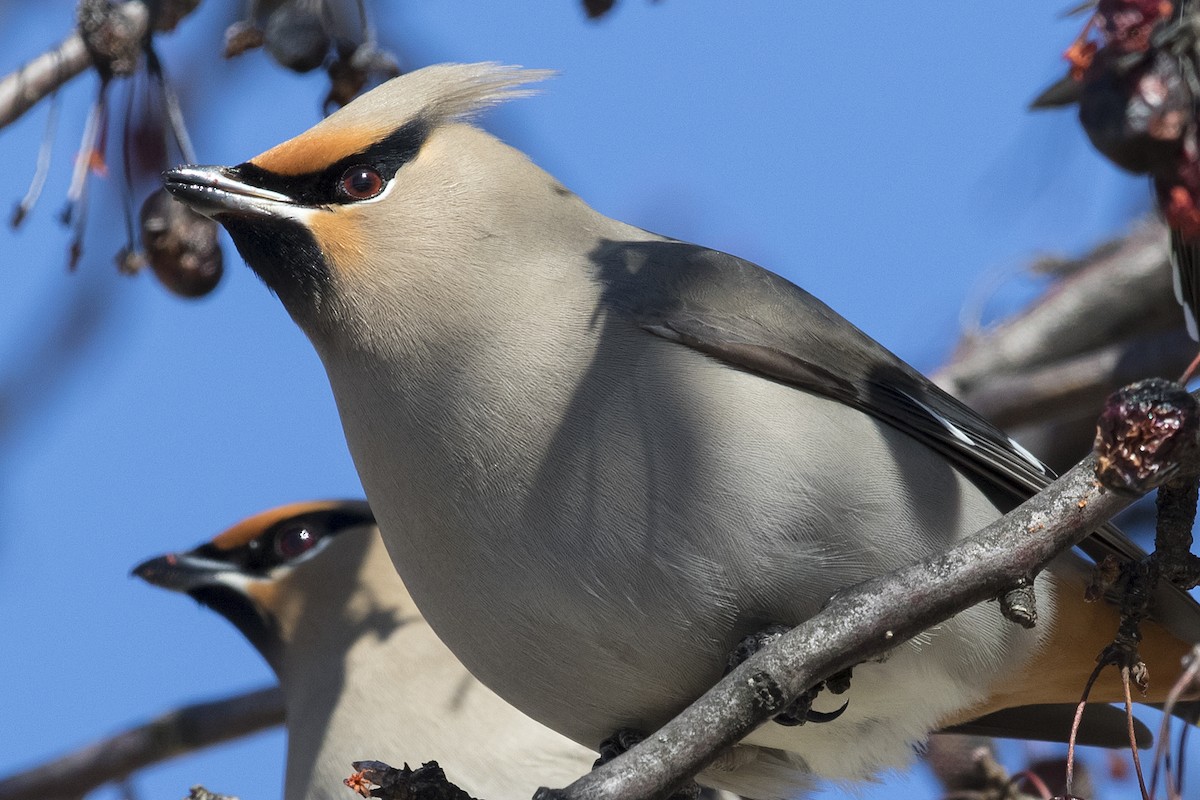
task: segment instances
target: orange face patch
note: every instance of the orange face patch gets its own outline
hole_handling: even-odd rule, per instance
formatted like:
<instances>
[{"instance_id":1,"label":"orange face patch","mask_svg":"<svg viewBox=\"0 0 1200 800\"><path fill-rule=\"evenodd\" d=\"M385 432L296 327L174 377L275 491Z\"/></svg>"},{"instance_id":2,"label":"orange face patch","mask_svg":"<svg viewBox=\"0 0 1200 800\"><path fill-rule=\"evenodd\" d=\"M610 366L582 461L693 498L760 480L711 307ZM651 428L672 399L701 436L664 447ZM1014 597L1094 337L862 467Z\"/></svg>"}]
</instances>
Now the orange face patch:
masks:
<instances>
[{"instance_id":1,"label":"orange face patch","mask_svg":"<svg viewBox=\"0 0 1200 800\"><path fill-rule=\"evenodd\" d=\"M275 617L282 605L282 591L278 582L265 580L255 580L248 583L244 589L245 594L262 610L267 612L270 616Z\"/></svg>"},{"instance_id":2,"label":"orange face patch","mask_svg":"<svg viewBox=\"0 0 1200 800\"><path fill-rule=\"evenodd\" d=\"M300 175L320 170L379 141L389 134L391 129L361 126L323 131L319 126L272 148L250 160L251 164L279 175Z\"/></svg>"},{"instance_id":3,"label":"orange face patch","mask_svg":"<svg viewBox=\"0 0 1200 800\"><path fill-rule=\"evenodd\" d=\"M337 214L315 214L308 221L308 227L324 253L331 272L345 274L353 272L356 265L363 264L366 258L361 244L362 230L359 216L362 212L351 205L339 206Z\"/></svg>"},{"instance_id":4,"label":"orange face patch","mask_svg":"<svg viewBox=\"0 0 1200 800\"><path fill-rule=\"evenodd\" d=\"M333 501L311 501L284 505L257 514L241 521L215 537L211 543L220 550L231 550L244 546L261 535L270 527L286 519L305 514L328 510L340 504Z\"/></svg>"}]
</instances>

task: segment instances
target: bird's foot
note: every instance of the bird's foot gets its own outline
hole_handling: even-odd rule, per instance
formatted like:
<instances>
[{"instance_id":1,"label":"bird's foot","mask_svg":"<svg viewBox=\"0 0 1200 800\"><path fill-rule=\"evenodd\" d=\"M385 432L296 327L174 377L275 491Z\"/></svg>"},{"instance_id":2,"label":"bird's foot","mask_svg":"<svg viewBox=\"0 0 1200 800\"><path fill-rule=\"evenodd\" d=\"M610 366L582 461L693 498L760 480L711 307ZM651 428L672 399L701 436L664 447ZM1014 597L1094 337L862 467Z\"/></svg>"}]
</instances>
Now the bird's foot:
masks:
<instances>
[{"instance_id":1,"label":"bird's foot","mask_svg":"<svg viewBox=\"0 0 1200 800\"><path fill-rule=\"evenodd\" d=\"M603 740L598 747L599 756L593 764L594 769L618 757L645 739L646 735L638 730L623 728ZM697 800L701 792L701 787L693 781L689 781L668 798L668 800Z\"/></svg>"},{"instance_id":2,"label":"bird's foot","mask_svg":"<svg viewBox=\"0 0 1200 800\"><path fill-rule=\"evenodd\" d=\"M842 694L850 688L851 669L846 669L815 685L801 695L783 711L772 718L776 723L787 726L803 725L808 722L819 723L830 722L840 717L848 707L848 701L835 711L823 712L812 710L812 703L823 689L833 694ZM728 656L725 675L756 653L775 642L791 628L784 625L773 624L748 635L739 642Z\"/></svg>"},{"instance_id":3,"label":"bird's foot","mask_svg":"<svg viewBox=\"0 0 1200 800\"><path fill-rule=\"evenodd\" d=\"M594 769L616 758L635 746L646 738L645 734L635 729L623 728L602 740L598 748L599 756L591 767Z\"/></svg>"}]
</instances>

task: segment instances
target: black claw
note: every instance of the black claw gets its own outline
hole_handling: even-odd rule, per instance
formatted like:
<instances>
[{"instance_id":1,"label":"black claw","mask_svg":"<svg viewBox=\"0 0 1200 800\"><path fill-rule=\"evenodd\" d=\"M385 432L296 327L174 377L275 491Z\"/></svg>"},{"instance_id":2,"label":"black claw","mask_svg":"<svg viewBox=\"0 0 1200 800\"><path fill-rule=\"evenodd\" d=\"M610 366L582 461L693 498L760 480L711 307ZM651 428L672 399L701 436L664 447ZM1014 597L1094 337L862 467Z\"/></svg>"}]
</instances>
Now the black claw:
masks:
<instances>
[{"instance_id":1,"label":"black claw","mask_svg":"<svg viewBox=\"0 0 1200 800\"><path fill-rule=\"evenodd\" d=\"M603 740L598 747L599 756L593 764L592 768L594 769L616 758L635 746L646 738L645 734L635 729L622 728Z\"/></svg>"},{"instance_id":2,"label":"black claw","mask_svg":"<svg viewBox=\"0 0 1200 800\"><path fill-rule=\"evenodd\" d=\"M829 688L826 686L818 685L803 694L784 711L774 716L773 721L781 725L789 727L803 725L810 722L818 724L835 721L848 709L848 700L837 710L830 712L822 712L811 709L812 704L822 688ZM845 686L848 690L848 678Z\"/></svg>"},{"instance_id":3,"label":"black claw","mask_svg":"<svg viewBox=\"0 0 1200 800\"><path fill-rule=\"evenodd\" d=\"M772 717L772 721L782 726L788 727L792 727L804 725L807 721L807 712L799 716L793 714L788 712L782 712Z\"/></svg>"},{"instance_id":4,"label":"black claw","mask_svg":"<svg viewBox=\"0 0 1200 800\"><path fill-rule=\"evenodd\" d=\"M852 675L852 668L848 668L840 672L834 674L825 680L825 688L831 693L835 695L839 695L848 691L851 685Z\"/></svg>"},{"instance_id":5,"label":"black claw","mask_svg":"<svg viewBox=\"0 0 1200 800\"><path fill-rule=\"evenodd\" d=\"M807 713L806 717L806 721L816 723L822 723L831 722L837 719L847 710L849 701L847 700L841 707L834 711L828 712L821 712L810 709Z\"/></svg>"},{"instance_id":6,"label":"black claw","mask_svg":"<svg viewBox=\"0 0 1200 800\"><path fill-rule=\"evenodd\" d=\"M830 722L840 717L848 707L848 701L838 710L830 712L813 711L811 705L822 689L827 689L830 693L840 695L849 690L853 670L849 668L831 676L826 681L819 683L800 696L786 709L772 717L773 721L784 726L799 726L809 722L818 723ZM791 628L784 625L773 624L746 636L734 647L727 659L725 674L730 672L759 651L775 642Z\"/></svg>"}]
</instances>

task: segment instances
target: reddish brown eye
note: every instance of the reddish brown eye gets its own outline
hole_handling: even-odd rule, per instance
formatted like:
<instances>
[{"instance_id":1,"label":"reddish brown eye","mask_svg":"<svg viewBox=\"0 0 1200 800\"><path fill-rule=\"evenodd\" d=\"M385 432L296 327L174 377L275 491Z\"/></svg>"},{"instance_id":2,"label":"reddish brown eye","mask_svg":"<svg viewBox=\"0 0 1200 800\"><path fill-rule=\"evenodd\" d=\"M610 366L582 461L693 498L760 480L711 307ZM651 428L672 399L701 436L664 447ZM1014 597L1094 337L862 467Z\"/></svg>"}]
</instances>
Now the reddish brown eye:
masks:
<instances>
[{"instance_id":1,"label":"reddish brown eye","mask_svg":"<svg viewBox=\"0 0 1200 800\"><path fill-rule=\"evenodd\" d=\"M318 534L307 527L301 526L295 526L286 528L278 533L275 538L275 548L279 556L285 560L291 560L310 550L319 540Z\"/></svg>"},{"instance_id":2,"label":"reddish brown eye","mask_svg":"<svg viewBox=\"0 0 1200 800\"><path fill-rule=\"evenodd\" d=\"M369 199L379 194L384 189L384 181L381 175L372 167L356 166L344 171L340 181L340 189L347 197L357 200Z\"/></svg>"}]
</instances>

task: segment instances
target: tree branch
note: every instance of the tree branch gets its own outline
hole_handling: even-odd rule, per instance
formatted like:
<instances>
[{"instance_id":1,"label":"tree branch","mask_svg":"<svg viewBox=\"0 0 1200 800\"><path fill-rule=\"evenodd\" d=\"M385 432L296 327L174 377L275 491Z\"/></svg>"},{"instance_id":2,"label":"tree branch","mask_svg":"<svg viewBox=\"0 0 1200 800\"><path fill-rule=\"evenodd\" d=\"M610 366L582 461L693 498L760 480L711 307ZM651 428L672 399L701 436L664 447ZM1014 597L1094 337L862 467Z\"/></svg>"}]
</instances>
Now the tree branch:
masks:
<instances>
[{"instance_id":1,"label":"tree branch","mask_svg":"<svg viewBox=\"0 0 1200 800\"><path fill-rule=\"evenodd\" d=\"M1031 266L1031 271L1051 271L1061 277L1027 308L985 331L965 334L949 362L932 376L936 382L1014 436L1055 467L1073 464L1090 446L1096 410L1105 396L1120 386L1148 377L1180 375L1198 351L1184 330L1182 313L1176 311L1167 256L1167 229L1155 218L1137 224L1126 237L1108 242L1079 259L1047 260Z\"/></svg>"},{"instance_id":2,"label":"tree branch","mask_svg":"<svg viewBox=\"0 0 1200 800\"><path fill-rule=\"evenodd\" d=\"M51 94L71 79L93 65L93 59L79 31L75 30L57 46L32 60L0 80L0 129L19 118L38 102ZM130 27L138 32L139 38L145 35L149 21L149 11L143 0L133 0L118 7L116 12L122 15Z\"/></svg>"},{"instance_id":3,"label":"tree branch","mask_svg":"<svg viewBox=\"0 0 1200 800\"><path fill-rule=\"evenodd\" d=\"M31 60L15 71L0 79L0 129L12 123L40 101L50 95L73 78L95 64L93 56L78 28L55 47ZM198 4L198 0L158 0L154 9L156 16L152 17L152 7L148 0L128 0L106 11L105 23L102 33L107 39L103 42L105 49L115 52L137 52L152 23L158 32L170 30L185 16L191 13Z\"/></svg>"},{"instance_id":4,"label":"tree branch","mask_svg":"<svg viewBox=\"0 0 1200 800\"><path fill-rule=\"evenodd\" d=\"M1080 259L1054 263L1052 271L1064 276L1049 290L1022 311L983 334L965 336L948 364L936 373L935 380L946 389L961 396L969 396L980 383L996 375L1025 371L1102 349L1133 336L1183 328L1182 312L1176 313L1168 261L1166 227L1156 220L1145 220L1126 236L1102 245Z\"/></svg>"},{"instance_id":5,"label":"tree branch","mask_svg":"<svg viewBox=\"0 0 1200 800\"><path fill-rule=\"evenodd\" d=\"M74 32L54 48L31 60L14 72L0 79L0 128L6 126L20 117L38 102L51 94L72 78L85 70L93 63L79 32ZM142 6L142 26L144 31L145 21L145 10Z\"/></svg>"},{"instance_id":6,"label":"tree branch","mask_svg":"<svg viewBox=\"0 0 1200 800\"><path fill-rule=\"evenodd\" d=\"M189 752L254 733L284 723L283 695L278 687L267 687L232 697L192 704L170 711L149 722L129 729L52 761L0 780L0 800L74 800L107 783L120 780L142 768Z\"/></svg>"},{"instance_id":7,"label":"tree branch","mask_svg":"<svg viewBox=\"0 0 1200 800\"><path fill-rule=\"evenodd\" d=\"M1081 409L1094 412L1115 387L1153 376L1178 375L1197 352L1197 346L1181 327L1138 336L1049 364L1011 372L980 377L964 398L972 407L995 424L1004 428L1035 424L1061 417Z\"/></svg>"},{"instance_id":8,"label":"tree branch","mask_svg":"<svg viewBox=\"0 0 1200 800\"><path fill-rule=\"evenodd\" d=\"M878 656L966 608L992 598L1030 579L1057 555L1075 545L1133 501L1101 488L1095 477L1096 455L1092 454L1024 504L950 550L836 595L820 613L783 636L777 643L750 658L658 732L622 756L602 766L562 790L539 790L537 800L606 800L665 797L810 686L832 674Z\"/></svg>"}]
</instances>

